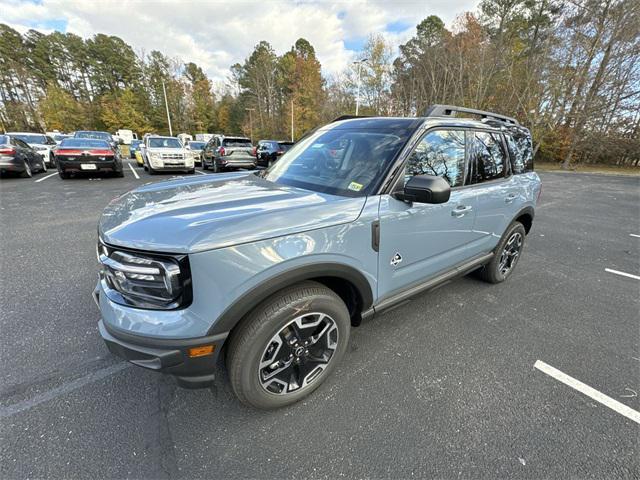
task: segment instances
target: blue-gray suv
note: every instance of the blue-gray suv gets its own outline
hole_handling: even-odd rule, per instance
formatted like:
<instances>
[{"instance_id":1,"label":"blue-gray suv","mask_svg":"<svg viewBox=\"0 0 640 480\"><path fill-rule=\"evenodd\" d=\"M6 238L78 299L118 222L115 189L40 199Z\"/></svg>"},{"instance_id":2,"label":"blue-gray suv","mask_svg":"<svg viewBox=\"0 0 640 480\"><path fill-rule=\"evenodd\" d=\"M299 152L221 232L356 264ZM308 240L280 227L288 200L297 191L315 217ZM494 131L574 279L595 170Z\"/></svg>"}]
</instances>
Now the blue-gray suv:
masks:
<instances>
[{"instance_id":1,"label":"blue-gray suv","mask_svg":"<svg viewBox=\"0 0 640 480\"><path fill-rule=\"evenodd\" d=\"M510 277L523 251L525 237L531 228L542 183L533 171L531 134L514 119L492 113L436 104L420 118L343 117L306 135L271 167L258 173L247 171L190 178L179 178L140 187L111 201L99 222L98 257L102 268L94 296L101 311L100 332L111 352L137 365L174 375L183 387L209 386L219 363L226 364L232 388L243 403L260 408L275 408L295 402L316 389L329 375L346 353L351 326L455 277L471 272L493 284ZM476 118L458 118L463 113Z\"/></svg>"}]
</instances>

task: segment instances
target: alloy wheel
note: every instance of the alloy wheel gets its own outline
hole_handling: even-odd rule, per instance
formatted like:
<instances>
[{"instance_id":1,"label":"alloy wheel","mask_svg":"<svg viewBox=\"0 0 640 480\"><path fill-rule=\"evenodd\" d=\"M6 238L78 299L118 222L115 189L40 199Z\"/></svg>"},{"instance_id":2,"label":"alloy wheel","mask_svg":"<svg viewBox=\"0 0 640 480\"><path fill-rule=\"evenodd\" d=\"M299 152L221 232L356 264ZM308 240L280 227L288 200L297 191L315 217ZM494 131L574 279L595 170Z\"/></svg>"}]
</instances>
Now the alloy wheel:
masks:
<instances>
[{"instance_id":1,"label":"alloy wheel","mask_svg":"<svg viewBox=\"0 0 640 480\"><path fill-rule=\"evenodd\" d=\"M297 317L289 322L276 333L269 341L260 358L260 363L258 369L258 375L261 386L268 392L273 394L282 395L298 392L317 379L328 366L334 355L338 342L338 329L335 321L329 316L323 313L309 313Z\"/></svg>"},{"instance_id":2,"label":"alloy wheel","mask_svg":"<svg viewBox=\"0 0 640 480\"><path fill-rule=\"evenodd\" d=\"M519 232L514 232L507 241L501 254L500 260L498 268L500 273L505 276L511 271L518 259L523 243L523 235Z\"/></svg>"}]
</instances>

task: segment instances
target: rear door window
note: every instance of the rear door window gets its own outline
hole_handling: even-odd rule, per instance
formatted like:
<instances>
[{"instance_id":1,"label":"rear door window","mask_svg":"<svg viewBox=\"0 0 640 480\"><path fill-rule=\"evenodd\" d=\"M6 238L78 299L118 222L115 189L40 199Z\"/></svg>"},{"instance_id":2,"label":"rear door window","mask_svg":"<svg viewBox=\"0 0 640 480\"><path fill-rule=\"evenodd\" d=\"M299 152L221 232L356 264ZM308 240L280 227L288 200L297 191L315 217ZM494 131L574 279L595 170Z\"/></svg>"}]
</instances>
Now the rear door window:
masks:
<instances>
[{"instance_id":1,"label":"rear door window","mask_svg":"<svg viewBox=\"0 0 640 480\"><path fill-rule=\"evenodd\" d=\"M470 133L471 145L471 157L474 164L472 183L480 183L505 177L507 165L505 153L500 135L499 133L475 131Z\"/></svg>"}]
</instances>

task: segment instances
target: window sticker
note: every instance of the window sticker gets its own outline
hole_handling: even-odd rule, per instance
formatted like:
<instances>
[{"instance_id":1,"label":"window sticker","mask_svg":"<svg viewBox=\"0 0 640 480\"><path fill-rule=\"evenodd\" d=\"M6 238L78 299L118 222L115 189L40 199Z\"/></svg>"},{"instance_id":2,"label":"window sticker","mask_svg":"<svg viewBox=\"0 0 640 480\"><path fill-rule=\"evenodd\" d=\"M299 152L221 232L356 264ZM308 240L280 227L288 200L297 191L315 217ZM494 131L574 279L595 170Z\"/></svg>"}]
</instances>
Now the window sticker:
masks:
<instances>
[{"instance_id":1,"label":"window sticker","mask_svg":"<svg viewBox=\"0 0 640 480\"><path fill-rule=\"evenodd\" d=\"M348 187L348 189L354 191L358 192L361 191L364 186L364 185L361 184L356 182L351 182Z\"/></svg>"}]
</instances>

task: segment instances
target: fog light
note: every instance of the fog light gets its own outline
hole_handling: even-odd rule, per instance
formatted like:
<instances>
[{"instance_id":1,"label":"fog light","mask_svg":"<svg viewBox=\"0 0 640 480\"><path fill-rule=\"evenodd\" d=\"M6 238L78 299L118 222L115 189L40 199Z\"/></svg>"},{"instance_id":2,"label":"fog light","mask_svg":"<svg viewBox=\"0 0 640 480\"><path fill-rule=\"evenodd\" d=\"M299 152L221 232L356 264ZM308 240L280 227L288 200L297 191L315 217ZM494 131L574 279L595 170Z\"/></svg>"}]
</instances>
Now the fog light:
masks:
<instances>
[{"instance_id":1,"label":"fog light","mask_svg":"<svg viewBox=\"0 0 640 480\"><path fill-rule=\"evenodd\" d=\"M193 358L198 357L205 356L213 354L216 345L203 345L205 346L193 347L188 349L188 353L189 357Z\"/></svg>"}]
</instances>

